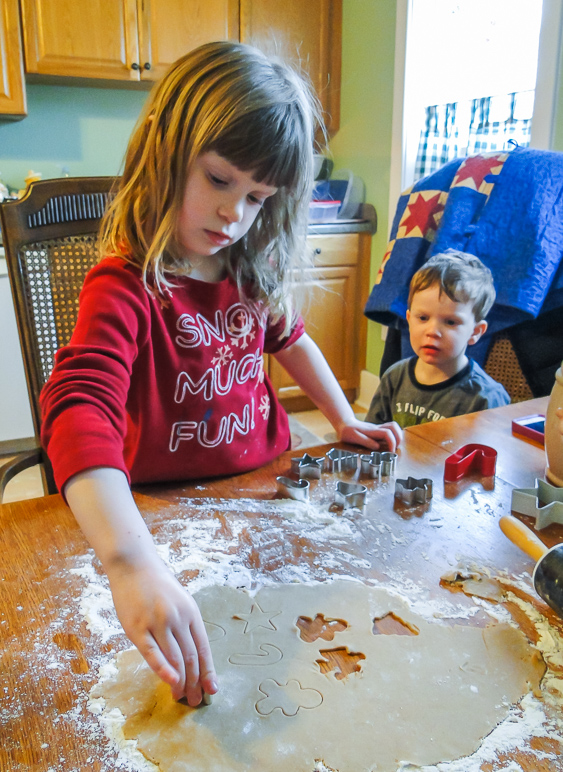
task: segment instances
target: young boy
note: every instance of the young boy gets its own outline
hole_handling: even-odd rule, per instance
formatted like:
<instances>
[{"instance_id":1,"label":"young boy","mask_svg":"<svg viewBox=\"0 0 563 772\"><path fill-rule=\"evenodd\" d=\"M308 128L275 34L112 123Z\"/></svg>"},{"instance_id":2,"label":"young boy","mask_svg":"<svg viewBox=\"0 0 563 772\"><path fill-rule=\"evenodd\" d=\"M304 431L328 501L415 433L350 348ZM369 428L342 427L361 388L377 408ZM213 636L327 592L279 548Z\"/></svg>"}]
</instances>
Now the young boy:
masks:
<instances>
[{"instance_id":1,"label":"young boy","mask_svg":"<svg viewBox=\"0 0 563 772\"><path fill-rule=\"evenodd\" d=\"M410 341L416 356L396 363L385 372L372 401L366 420L375 423L394 421L404 427L509 404L510 398L502 385L495 381L474 361L466 356L466 347L477 342L487 329L485 318L493 304L496 295L491 272L477 257L453 250L433 256L411 279L406 317L409 327Z\"/></svg>"}]
</instances>

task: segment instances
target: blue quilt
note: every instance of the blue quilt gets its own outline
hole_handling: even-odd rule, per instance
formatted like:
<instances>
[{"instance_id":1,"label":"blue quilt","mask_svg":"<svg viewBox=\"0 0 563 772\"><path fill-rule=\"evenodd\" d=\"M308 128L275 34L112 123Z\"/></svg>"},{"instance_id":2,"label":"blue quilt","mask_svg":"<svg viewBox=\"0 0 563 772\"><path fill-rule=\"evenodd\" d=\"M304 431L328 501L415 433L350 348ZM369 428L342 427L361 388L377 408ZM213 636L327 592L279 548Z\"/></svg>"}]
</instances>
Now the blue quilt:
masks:
<instances>
[{"instance_id":1,"label":"blue quilt","mask_svg":"<svg viewBox=\"0 0 563 772\"><path fill-rule=\"evenodd\" d=\"M400 197L395 215L389 244L365 310L367 317L383 324L397 326L402 330L402 356L412 355L405 318L409 282L414 272L434 254L453 248L477 255L492 271L498 297L488 317L489 327L486 335L471 350L471 355L483 365L492 333L563 305L563 153L520 148L508 152L494 152L453 160L434 173L420 180Z\"/></svg>"}]
</instances>

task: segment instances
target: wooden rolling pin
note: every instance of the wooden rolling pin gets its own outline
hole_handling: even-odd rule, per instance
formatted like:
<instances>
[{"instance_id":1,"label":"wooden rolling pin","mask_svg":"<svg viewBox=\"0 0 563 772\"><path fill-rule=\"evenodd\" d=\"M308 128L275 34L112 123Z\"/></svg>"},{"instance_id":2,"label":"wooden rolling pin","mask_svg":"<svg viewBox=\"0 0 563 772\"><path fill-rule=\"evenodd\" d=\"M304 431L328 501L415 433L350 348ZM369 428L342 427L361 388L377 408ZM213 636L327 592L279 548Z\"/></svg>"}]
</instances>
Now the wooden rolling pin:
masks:
<instances>
[{"instance_id":1,"label":"wooden rolling pin","mask_svg":"<svg viewBox=\"0 0 563 772\"><path fill-rule=\"evenodd\" d=\"M499 525L504 534L518 547L536 561L533 576L533 584L538 595L563 618L563 544L559 544L549 548L520 520L511 515L505 515L500 518Z\"/></svg>"}]
</instances>

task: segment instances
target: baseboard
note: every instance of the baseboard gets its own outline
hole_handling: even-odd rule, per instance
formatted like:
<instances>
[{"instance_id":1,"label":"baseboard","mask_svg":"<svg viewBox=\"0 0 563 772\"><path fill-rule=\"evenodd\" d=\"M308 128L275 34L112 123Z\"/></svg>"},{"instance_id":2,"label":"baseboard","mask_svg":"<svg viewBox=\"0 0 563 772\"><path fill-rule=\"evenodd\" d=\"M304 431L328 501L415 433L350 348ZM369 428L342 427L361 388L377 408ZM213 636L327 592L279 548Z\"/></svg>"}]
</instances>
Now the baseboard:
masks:
<instances>
[{"instance_id":1,"label":"baseboard","mask_svg":"<svg viewBox=\"0 0 563 772\"><path fill-rule=\"evenodd\" d=\"M0 457L17 455L19 453L35 449L38 445L37 440L33 437L28 438L16 439L11 440L0 441Z\"/></svg>"},{"instance_id":2,"label":"baseboard","mask_svg":"<svg viewBox=\"0 0 563 772\"><path fill-rule=\"evenodd\" d=\"M359 408L367 412L371 403L371 401L380 381L379 377L366 370L362 370L360 377L360 387L359 394L355 402L355 407Z\"/></svg>"}]
</instances>

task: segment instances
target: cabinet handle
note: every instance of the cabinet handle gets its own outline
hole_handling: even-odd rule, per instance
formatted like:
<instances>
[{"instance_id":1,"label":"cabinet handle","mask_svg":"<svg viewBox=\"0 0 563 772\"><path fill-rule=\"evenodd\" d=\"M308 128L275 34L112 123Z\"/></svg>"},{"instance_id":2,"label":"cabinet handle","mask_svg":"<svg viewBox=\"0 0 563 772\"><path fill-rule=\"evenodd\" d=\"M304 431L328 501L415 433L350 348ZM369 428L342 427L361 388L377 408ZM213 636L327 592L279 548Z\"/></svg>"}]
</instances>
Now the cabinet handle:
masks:
<instances>
[{"instance_id":1,"label":"cabinet handle","mask_svg":"<svg viewBox=\"0 0 563 772\"><path fill-rule=\"evenodd\" d=\"M322 253L322 249L320 247L316 247L318 248L315 248L314 253L316 255L320 255Z\"/></svg>"},{"instance_id":2,"label":"cabinet handle","mask_svg":"<svg viewBox=\"0 0 563 772\"><path fill-rule=\"evenodd\" d=\"M141 69L139 64L135 62L134 61L131 65L131 69L137 71Z\"/></svg>"},{"instance_id":3,"label":"cabinet handle","mask_svg":"<svg viewBox=\"0 0 563 772\"><path fill-rule=\"evenodd\" d=\"M151 65L150 62L145 62L143 66L144 70L148 70L147 71L151 69Z\"/></svg>"}]
</instances>

